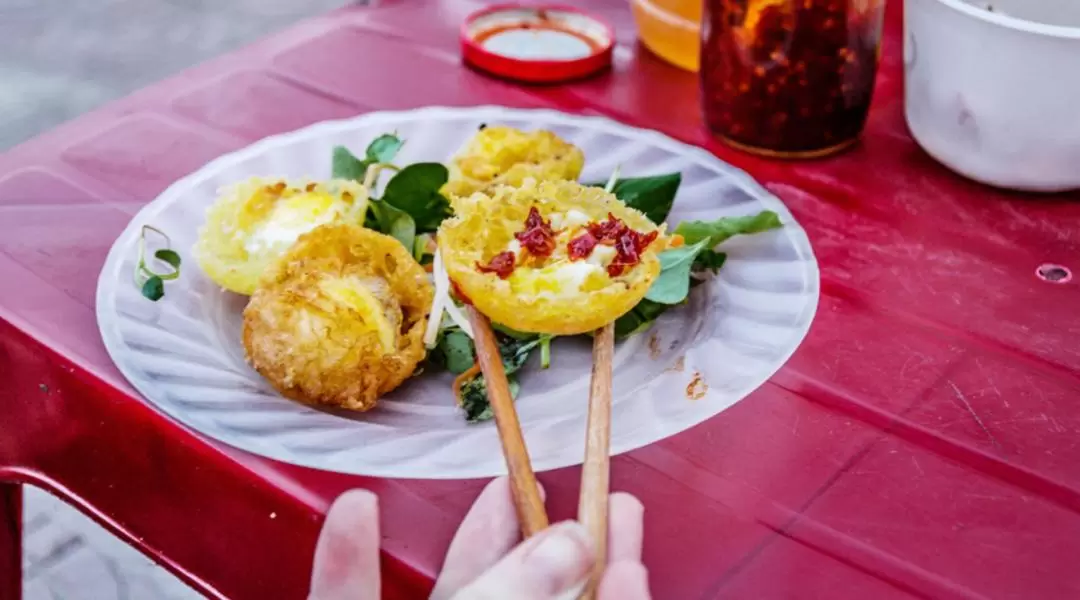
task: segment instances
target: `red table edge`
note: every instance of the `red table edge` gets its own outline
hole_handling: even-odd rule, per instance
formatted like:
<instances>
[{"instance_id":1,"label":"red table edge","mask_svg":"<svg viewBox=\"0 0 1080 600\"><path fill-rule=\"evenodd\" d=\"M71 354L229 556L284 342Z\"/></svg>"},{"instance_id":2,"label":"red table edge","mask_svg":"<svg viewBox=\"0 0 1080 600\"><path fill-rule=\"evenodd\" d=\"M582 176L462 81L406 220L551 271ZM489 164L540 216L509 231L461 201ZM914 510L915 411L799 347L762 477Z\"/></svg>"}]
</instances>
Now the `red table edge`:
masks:
<instances>
[{"instance_id":1,"label":"red table edge","mask_svg":"<svg viewBox=\"0 0 1080 600\"><path fill-rule=\"evenodd\" d=\"M229 598L212 585L173 560L146 539L135 534L60 482L32 468L0 465L0 598L20 598L22 586L22 486L30 485L52 494L91 519L108 531L158 564L203 595L225 600ZM18 327L0 312L0 338L7 340L20 338L36 348L53 365L93 387L101 389L103 397L113 391L131 399L133 408L149 419L155 429L182 439L183 445L200 454L212 453L224 460L201 462L211 468L224 468L249 474L249 470L216 447L147 405L142 399L131 396L84 368L77 368L77 363L60 354ZM433 582L427 575L408 565L385 550L380 550L381 559L383 598L415 598L417 592L428 593ZM320 514L319 527L323 519L325 510L305 503L256 477L248 477L278 496L287 504L294 504ZM419 585L414 582L428 582Z\"/></svg>"},{"instance_id":2,"label":"red table edge","mask_svg":"<svg viewBox=\"0 0 1080 600\"><path fill-rule=\"evenodd\" d=\"M4 477L0 473L0 598L22 598L22 486L16 483L4 482Z\"/></svg>"}]
</instances>

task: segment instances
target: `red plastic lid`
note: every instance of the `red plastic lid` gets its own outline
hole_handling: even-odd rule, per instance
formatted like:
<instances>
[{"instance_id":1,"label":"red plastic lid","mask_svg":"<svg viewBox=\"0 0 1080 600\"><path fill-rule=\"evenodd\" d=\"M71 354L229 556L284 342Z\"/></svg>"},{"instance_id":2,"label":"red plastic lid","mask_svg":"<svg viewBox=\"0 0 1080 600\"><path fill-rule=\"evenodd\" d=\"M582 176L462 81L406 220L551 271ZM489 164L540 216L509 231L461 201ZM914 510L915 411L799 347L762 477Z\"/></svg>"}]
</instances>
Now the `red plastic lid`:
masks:
<instances>
[{"instance_id":1,"label":"red plastic lid","mask_svg":"<svg viewBox=\"0 0 1080 600\"><path fill-rule=\"evenodd\" d=\"M586 77L611 66L614 32L610 26L596 17L572 7L563 6L529 7L514 5L499 5L482 9L467 18L461 29L461 39L464 61L475 68L503 78L536 83L553 83Z\"/></svg>"}]
</instances>

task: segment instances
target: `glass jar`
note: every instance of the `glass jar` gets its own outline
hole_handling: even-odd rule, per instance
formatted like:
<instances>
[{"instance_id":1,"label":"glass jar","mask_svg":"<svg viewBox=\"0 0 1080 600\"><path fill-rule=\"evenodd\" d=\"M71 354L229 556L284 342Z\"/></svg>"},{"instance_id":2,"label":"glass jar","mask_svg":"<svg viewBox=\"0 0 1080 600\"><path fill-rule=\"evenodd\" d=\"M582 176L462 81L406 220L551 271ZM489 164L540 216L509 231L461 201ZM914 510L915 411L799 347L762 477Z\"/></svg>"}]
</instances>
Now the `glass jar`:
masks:
<instances>
[{"instance_id":1,"label":"glass jar","mask_svg":"<svg viewBox=\"0 0 1080 600\"><path fill-rule=\"evenodd\" d=\"M663 59L681 68L694 72L698 71L700 54L700 27L702 12L702 0L630 0L631 10L637 27L639 40L652 52Z\"/></svg>"},{"instance_id":2,"label":"glass jar","mask_svg":"<svg viewBox=\"0 0 1080 600\"><path fill-rule=\"evenodd\" d=\"M759 154L790 158L818 157L836 152L856 142L865 123L873 89L879 55L885 0L705 0L702 34L701 73L705 117L709 128L732 146Z\"/></svg>"}]
</instances>

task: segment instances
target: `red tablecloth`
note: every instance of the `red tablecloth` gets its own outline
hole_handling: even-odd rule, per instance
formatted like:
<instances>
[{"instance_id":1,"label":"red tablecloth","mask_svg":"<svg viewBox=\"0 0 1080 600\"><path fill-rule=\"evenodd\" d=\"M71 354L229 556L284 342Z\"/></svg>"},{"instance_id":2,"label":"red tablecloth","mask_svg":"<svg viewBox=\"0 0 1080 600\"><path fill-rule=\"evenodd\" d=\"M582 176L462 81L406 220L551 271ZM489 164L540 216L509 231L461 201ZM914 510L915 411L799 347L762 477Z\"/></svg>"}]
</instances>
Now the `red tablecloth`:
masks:
<instances>
[{"instance_id":1,"label":"red tablecloth","mask_svg":"<svg viewBox=\"0 0 1080 600\"><path fill-rule=\"evenodd\" d=\"M161 416L136 396L109 361L98 335L93 305L97 275L109 246L135 212L169 183L216 156L272 133L375 109L492 103L602 114L699 144L754 175L785 201L810 234L822 271L822 303L809 337L782 372L742 402L693 430L613 460L612 487L636 493L647 506L646 558L657 598L903 598L1076 598L1080 589L1080 285L1041 282L1034 270L1047 261L1080 268L1080 208L1076 195L1045 197L1001 193L960 179L933 162L910 139L902 119L901 3L892 1L877 91L864 143L852 152L821 162L780 163L751 158L721 147L702 129L695 76L670 68L634 45L632 24L624 0L595 1L591 7L615 23L620 40L614 73L560 88L527 88L491 80L459 66L455 28L477 2L429 0L334 12L189 71L74 121L0 156L0 476L7 481L39 484L75 503L212 597L297 599L305 594L314 540L327 504L346 487L366 486L382 496L388 597L419 597L430 585L450 536L482 482L393 481L350 477L282 465L218 445ZM543 473L554 519L574 515L579 470ZM0 534L0 577L13 573L13 543ZM0 526L15 519L17 504L11 492L0 492Z\"/></svg>"}]
</instances>

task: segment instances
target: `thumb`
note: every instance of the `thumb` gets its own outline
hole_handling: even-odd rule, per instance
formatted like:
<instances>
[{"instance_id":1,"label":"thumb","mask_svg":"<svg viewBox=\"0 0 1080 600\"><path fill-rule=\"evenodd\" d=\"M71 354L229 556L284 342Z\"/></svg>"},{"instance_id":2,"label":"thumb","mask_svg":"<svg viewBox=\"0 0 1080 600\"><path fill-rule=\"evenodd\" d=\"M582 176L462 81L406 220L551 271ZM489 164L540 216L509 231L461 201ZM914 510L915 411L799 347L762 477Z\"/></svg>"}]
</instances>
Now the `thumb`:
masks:
<instances>
[{"instance_id":1,"label":"thumb","mask_svg":"<svg viewBox=\"0 0 1080 600\"><path fill-rule=\"evenodd\" d=\"M379 530L378 502L375 494L362 490L353 490L344 493L332 504L318 539L315 551L309 600L376 600L380 597Z\"/></svg>"},{"instance_id":2,"label":"thumb","mask_svg":"<svg viewBox=\"0 0 1080 600\"><path fill-rule=\"evenodd\" d=\"M589 575L595 559L593 546L584 527L576 521L569 521L552 526L521 544L489 570L454 596L452 600L479 600L514 597L523 600L545 600L563 597L568 593L579 588Z\"/></svg>"}]
</instances>

